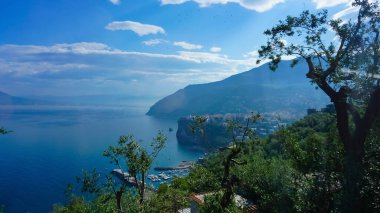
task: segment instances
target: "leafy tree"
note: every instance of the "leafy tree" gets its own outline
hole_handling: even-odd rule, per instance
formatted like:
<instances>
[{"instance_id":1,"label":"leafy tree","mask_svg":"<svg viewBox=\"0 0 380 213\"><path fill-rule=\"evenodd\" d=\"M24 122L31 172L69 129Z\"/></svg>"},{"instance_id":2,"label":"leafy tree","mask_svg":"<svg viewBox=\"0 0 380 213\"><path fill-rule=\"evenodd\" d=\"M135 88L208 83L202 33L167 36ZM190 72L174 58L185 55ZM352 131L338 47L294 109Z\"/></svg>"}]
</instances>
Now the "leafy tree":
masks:
<instances>
[{"instance_id":1,"label":"leafy tree","mask_svg":"<svg viewBox=\"0 0 380 213\"><path fill-rule=\"evenodd\" d=\"M300 187L301 184L295 185L294 178L300 174L292 167L290 160L285 160L280 157L274 157L266 158L261 154L255 153L246 156L247 164L238 168L237 174L241 180L239 183L239 190L244 196L253 200L258 204L260 211L265 212L296 212L295 209L296 189ZM299 199L304 202L304 199ZM304 185L302 189L306 188ZM300 184L300 181L296 182Z\"/></svg>"},{"instance_id":2,"label":"leafy tree","mask_svg":"<svg viewBox=\"0 0 380 213\"><path fill-rule=\"evenodd\" d=\"M151 144L152 152L150 153L145 149L141 147L134 137L132 135L122 136L120 137L117 146L109 146L105 151L103 155L109 158L111 163L118 167L122 172L127 171L132 178L133 176L134 183L137 187L140 199L139 200L140 204L143 203L145 194L145 184L147 173L150 168L153 161L161 150L163 149L167 138L160 130L157 135L153 140ZM121 200L122 196L125 191L126 183L124 180L122 186L116 191L117 205L120 211L121 205Z\"/></svg>"},{"instance_id":3,"label":"leafy tree","mask_svg":"<svg viewBox=\"0 0 380 213\"><path fill-rule=\"evenodd\" d=\"M221 202L223 198L223 194L216 192L217 193L213 193L205 195L204 201L204 205L200 207L200 212L205 213L238 213L242 212L242 210L238 208L233 199L231 202L227 207L223 207L221 204Z\"/></svg>"},{"instance_id":4,"label":"leafy tree","mask_svg":"<svg viewBox=\"0 0 380 213\"><path fill-rule=\"evenodd\" d=\"M73 212L82 213L88 213L93 212L92 208L90 203L86 202L86 200L82 197L72 197L69 202L66 206L56 205L58 204L53 205L53 211L51 212L58 213L69 213Z\"/></svg>"},{"instance_id":5,"label":"leafy tree","mask_svg":"<svg viewBox=\"0 0 380 213\"><path fill-rule=\"evenodd\" d=\"M236 175L231 172L232 168L237 165L242 165L246 164L246 162L238 160L240 154L243 150L245 145L248 141L252 141L254 134L250 126L252 122L256 122L262 119L262 117L258 112L257 114L251 113L251 115L246 118L245 125L236 120L227 120L227 131L232 134L232 141L230 145L226 149L222 162L222 168L221 178L222 176L220 188L222 189L222 194L219 200L221 209L226 210L232 203L233 205L234 188L239 179ZM196 116L194 119L194 123L191 128L193 132L201 132L204 136L204 124L207 120L207 118L202 116ZM215 190L218 188L214 188L214 192Z\"/></svg>"},{"instance_id":6,"label":"leafy tree","mask_svg":"<svg viewBox=\"0 0 380 213\"><path fill-rule=\"evenodd\" d=\"M200 193L212 191L217 190L220 188L220 180L219 180L217 175L210 171L210 167L196 166L192 168L187 179L187 181L189 184L190 191L194 193Z\"/></svg>"},{"instance_id":7,"label":"leafy tree","mask_svg":"<svg viewBox=\"0 0 380 213\"><path fill-rule=\"evenodd\" d=\"M149 206L150 210L150 211L147 212L177 212L181 209L189 205L188 191L177 188L166 183L161 183L156 193L152 195L148 201L147 200L146 206Z\"/></svg>"},{"instance_id":8,"label":"leafy tree","mask_svg":"<svg viewBox=\"0 0 380 213\"><path fill-rule=\"evenodd\" d=\"M245 126L237 122L231 121L228 125L228 129L233 133L232 141L232 145L228 149L228 153L223 163L224 168L223 173L221 185L224 190L223 195L220 201L220 205L222 209L226 209L232 202L234 193L233 190L235 185L238 181L238 177L234 174L231 174L231 167L235 165L241 165L246 164L246 162L238 160L239 155L242 151L245 143L252 140L255 133L252 131L250 126L251 122L256 122L262 119L262 116L259 114L250 113L252 114L248 117Z\"/></svg>"},{"instance_id":9,"label":"leafy tree","mask_svg":"<svg viewBox=\"0 0 380 213\"><path fill-rule=\"evenodd\" d=\"M380 81L379 77L380 49L380 15L379 1L355 0L353 5L359 9L356 20L345 22L340 19L328 19L326 10L315 14L305 11L298 17L289 16L271 29L264 32L269 38L267 44L261 47L259 51L260 57L271 59L270 68L275 70L281 60L282 56L294 56L299 57L293 60L292 65L296 65L299 58L305 59L308 66L307 77L330 98L336 109L337 129L345 150L345 182L344 187L346 196L345 201L346 212L360 212L362 205L360 194L360 182L363 172L362 162L364 155L364 145L369 132L380 112ZM336 38L327 44L325 40L331 36ZM295 42L286 45L283 39L288 39Z\"/></svg>"},{"instance_id":10,"label":"leafy tree","mask_svg":"<svg viewBox=\"0 0 380 213\"><path fill-rule=\"evenodd\" d=\"M380 118L378 118L375 126L372 130L366 142L366 148L365 146L366 151L364 167L363 187L361 192L364 197L365 204L365 212L380 212L380 160L379 162L380 156Z\"/></svg>"}]
</instances>

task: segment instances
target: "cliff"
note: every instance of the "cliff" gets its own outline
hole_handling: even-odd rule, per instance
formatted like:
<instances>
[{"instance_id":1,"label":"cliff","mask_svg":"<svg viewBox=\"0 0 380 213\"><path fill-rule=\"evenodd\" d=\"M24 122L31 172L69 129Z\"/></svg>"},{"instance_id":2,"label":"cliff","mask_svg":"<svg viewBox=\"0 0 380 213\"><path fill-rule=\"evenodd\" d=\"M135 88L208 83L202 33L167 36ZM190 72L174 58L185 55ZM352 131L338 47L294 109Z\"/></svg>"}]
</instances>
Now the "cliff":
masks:
<instances>
[{"instance_id":1,"label":"cliff","mask_svg":"<svg viewBox=\"0 0 380 213\"><path fill-rule=\"evenodd\" d=\"M176 134L178 143L192 149L207 151L211 151L216 149L225 147L231 144L233 136L232 132L228 127L230 122L244 126L246 125L247 119L246 114L229 114L225 115L218 114L214 115L205 115L206 120L203 124L197 125L193 116L182 117L178 121L178 129ZM270 114L264 114L262 120L254 123L250 123L249 128L254 131L256 137L264 138L277 130L281 126L286 126L293 122L290 120L278 120L277 117ZM244 129L234 129L234 137L240 140L243 133Z\"/></svg>"},{"instance_id":2,"label":"cliff","mask_svg":"<svg viewBox=\"0 0 380 213\"><path fill-rule=\"evenodd\" d=\"M227 132L226 126L224 126L222 121L216 119L207 122L203 124L196 129L194 121L191 117L183 117L178 120L178 129L176 133L178 143L191 149L196 150L208 151L217 149L220 147L225 147L230 143L230 139L232 138L231 134Z\"/></svg>"}]
</instances>

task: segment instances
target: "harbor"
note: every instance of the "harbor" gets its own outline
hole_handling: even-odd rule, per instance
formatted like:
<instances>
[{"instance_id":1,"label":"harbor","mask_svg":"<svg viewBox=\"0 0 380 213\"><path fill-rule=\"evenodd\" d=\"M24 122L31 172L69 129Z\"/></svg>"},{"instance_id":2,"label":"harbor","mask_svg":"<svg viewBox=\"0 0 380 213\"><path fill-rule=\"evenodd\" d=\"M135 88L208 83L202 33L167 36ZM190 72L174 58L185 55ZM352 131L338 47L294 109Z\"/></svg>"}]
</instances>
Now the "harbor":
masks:
<instances>
[{"instance_id":1,"label":"harbor","mask_svg":"<svg viewBox=\"0 0 380 213\"><path fill-rule=\"evenodd\" d=\"M190 168L196 163L193 161L183 161L174 167L155 167L153 172L148 174L147 177L146 184L150 187L154 189L157 189L160 184L165 183L171 183L172 179L174 178L187 176L189 174ZM134 187L136 186L136 182L134 177L132 177L129 173L125 172L120 169L114 169L110 172L121 181L125 181L129 187Z\"/></svg>"}]
</instances>

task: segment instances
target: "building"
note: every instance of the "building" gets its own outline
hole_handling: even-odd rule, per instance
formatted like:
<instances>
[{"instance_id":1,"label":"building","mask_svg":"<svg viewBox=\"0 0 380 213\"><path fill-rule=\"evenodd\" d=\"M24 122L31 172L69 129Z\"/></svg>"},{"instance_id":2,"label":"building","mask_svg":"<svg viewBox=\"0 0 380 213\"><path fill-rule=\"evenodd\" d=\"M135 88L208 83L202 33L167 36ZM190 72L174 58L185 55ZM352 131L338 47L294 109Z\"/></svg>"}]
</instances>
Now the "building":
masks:
<instances>
[{"instance_id":1,"label":"building","mask_svg":"<svg viewBox=\"0 0 380 213\"><path fill-rule=\"evenodd\" d=\"M307 108L307 115L310 115L318 112L317 109L313 108L309 108L308 110Z\"/></svg>"},{"instance_id":2,"label":"building","mask_svg":"<svg viewBox=\"0 0 380 213\"><path fill-rule=\"evenodd\" d=\"M321 112L330 113L335 113L335 111L336 113L335 108L333 104L329 104L327 105L326 106L326 107L321 109Z\"/></svg>"}]
</instances>

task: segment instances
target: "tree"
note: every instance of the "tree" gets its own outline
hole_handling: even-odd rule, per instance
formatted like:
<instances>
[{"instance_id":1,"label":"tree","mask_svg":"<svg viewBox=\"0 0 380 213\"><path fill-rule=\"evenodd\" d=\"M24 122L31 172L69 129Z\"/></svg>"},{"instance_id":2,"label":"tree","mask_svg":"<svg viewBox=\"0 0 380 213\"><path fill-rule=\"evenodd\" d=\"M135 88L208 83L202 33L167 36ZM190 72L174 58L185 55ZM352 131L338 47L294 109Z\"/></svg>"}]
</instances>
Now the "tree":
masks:
<instances>
[{"instance_id":1,"label":"tree","mask_svg":"<svg viewBox=\"0 0 380 213\"><path fill-rule=\"evenodd\" d=\"M275 70L283 56L296 56L292 63L294 67L298 62L299 58L304 59L308 66L307 77L330 98L335 107L336 113L337 130L345 151L345 206L347 212L360 212L362 204L360 197L360 182L362 178L363 168L362 164L366 139L380 111L380 80L379 76L380 56L380 14L379 1L355 0L353 6L358 8L356 20L344 21L340 19L329 19L325 10L316 14L305 11L298 17L289 16L274 27L263 33L269 37L266 45L262 46L259 52L260 58L270 58L270 69ZM289 38L295 42L285 44L284 40ZM331 42L325 42L327 38L331 38Z\"/></svg>"},{"instance_id":2,"label":"tree","mask_svg":"<svg viewBox=\"0 0 380 213\"><path fill-rule=\"evenodd\" d=\"M148 151L140 146L140 145L133 136L134 135L120 136L117 146L109 146L105 151L103 155L106 157L110 158L110 162L116 166L121 170L121 172L127 171L132 178L133 176L134 185L136 185L138 190L140 204L144 202L145 188L145 184L147 173L150 168L153 161L161 150L163 149L167 138L160 130L157 135L153 140L151 144L152 152L148 154ZM117 205L119 210L121 211L121 199L125 190L126 184L124 180L122 186L116 192Z\"/></svg>"},{"instance_id":3,"label":"tree","mask_svg":"<svg viewBox=\"0 0 380 213\"><path fill-rule=\"evenodd\" d=\"M258 113L256 114L252 113L246 118L245 125L236 120L227 120L227 132L232 133L232 141L229 147L226 148L226 154L223 160L223 169L221 183L220 185L222 190L222 193L219 200L219 207L223 210L228 209L233 203L234 187L238 181L238 177L231 172L232 168L236 165L241 165L246 164L246 162L238 160L239 154L243 151L245 143L252 140L254 135L254 131L252 130L250 125L260 120L262 120L262 116ZM207 122L208 118L201 116L194 116L194 125L191 126L193 133L200 132L202 136L206 134L203 128L205 128L204 123Z\"/></svg>"},{"instance_id":4,"label":"tree","mask_svg":"<svg viewBox=\"0 0 380 213\"><path fill-rule=\"evenodd\" d=\"M364 174L362 192L366 204L365 207L365 212L380 212L380 160L379 162L380 156L380 117L379 117L366 142L366 149L364 165Z\"/></svg>"},{"instance_id":5,"label":"tree","mask_svg":"<svg viewBox=\"0 0 380 213\"><path fill-rule=\"evenodd\" d=\"M228 149L228 153L223 163L224 168L222 181L221 185L223 189L223 194L220 201L220 205L222 209L226 209L231 203L233 199L233 193L234 195L233 189L239 178L235 175L231 174L231 169L233 165L241 165L246 164L246 162L238 161L238 157L242 150L245 142L252 140L252 137L255 133L252 131L250 126L251 122L256 122L262 119L262 116L259 114L250 113L252 114L246 119L246 123L247 124L243 125L237 122L231 121L228 125L228 129L233 133L232 140L232 145Z\"/></svg>"}]
</instances>

